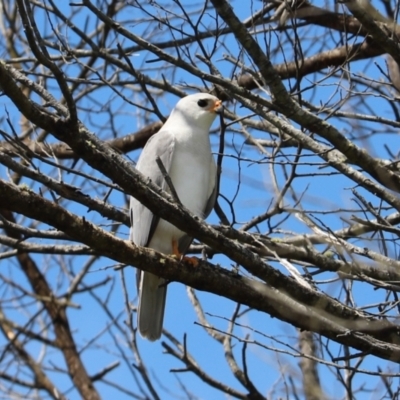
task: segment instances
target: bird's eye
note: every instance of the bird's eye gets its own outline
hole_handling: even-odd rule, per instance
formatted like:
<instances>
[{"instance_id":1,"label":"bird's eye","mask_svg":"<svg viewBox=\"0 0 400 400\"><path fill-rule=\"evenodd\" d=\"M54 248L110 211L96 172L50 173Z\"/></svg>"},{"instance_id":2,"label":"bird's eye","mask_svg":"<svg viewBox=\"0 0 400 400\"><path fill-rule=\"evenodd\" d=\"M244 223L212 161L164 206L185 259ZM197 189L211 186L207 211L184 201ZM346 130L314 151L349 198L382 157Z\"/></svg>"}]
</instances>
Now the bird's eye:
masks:
<instances>
[{"instance_id":1,"label":"bird's eye","mask_svg":"<svg viewBox=\"0 0 400 400\"><path fill-rule=\"evenodd\" d=\"M208 101L204 99L200 99L197 103L199 107L202 107L203 108L207 106L208 105Z\"/></svg>"}]
</instances>

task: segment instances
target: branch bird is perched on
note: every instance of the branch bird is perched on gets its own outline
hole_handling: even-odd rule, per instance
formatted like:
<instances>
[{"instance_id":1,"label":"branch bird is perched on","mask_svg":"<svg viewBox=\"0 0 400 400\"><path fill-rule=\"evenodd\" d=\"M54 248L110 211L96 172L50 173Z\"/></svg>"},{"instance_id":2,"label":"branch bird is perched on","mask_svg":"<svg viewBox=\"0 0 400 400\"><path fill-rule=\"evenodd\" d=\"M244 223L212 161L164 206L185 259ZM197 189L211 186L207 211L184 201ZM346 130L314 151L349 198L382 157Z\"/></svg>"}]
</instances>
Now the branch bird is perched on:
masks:
<instances>
[{"instance_id":1,"label":"branch bird is perched on","mask_svg":"<svg viewBox=\"0 0 400 400\"><path fill-rule=\"evenodd\" d=\"M209 94L194 94L183 98L177 103L170 116L158 133L151 137L140 155L136 168L164 190L170 190L156 161L157 157L161 159L181 203L192 212L204 218L210 213L214 205L216 197L216 166L211 151L209 136L209 131L217 113L221 108L221 100ZM183 255L191 244L193 238L166 221L158 217L134 198L131 198L130 208L131 222L130 238L137 246L145 246L166 254ZM138 327L142 336L152 341L156 340L161 336L167 288L165 280L151 273L137 270L137 278L139 298L138 315Z\"/></svg>"}]
</instances>

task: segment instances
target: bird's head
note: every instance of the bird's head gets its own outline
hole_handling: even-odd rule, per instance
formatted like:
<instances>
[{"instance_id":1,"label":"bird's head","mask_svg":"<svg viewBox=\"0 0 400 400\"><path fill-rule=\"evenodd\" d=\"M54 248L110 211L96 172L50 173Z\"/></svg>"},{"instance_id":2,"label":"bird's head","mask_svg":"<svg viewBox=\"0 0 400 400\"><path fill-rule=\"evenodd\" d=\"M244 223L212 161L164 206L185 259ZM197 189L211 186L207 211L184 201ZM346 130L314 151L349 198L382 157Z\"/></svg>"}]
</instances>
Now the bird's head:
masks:
<instances>
[{"instance_id":1,"label":"bird's head","mask_svg":"<svg viewBox=\"0 0 400 400\"><path fill-rule=\"evenodd\" d=\"M222 110L222 101L213 95L202 93L190 95L183 98L177 103L170 116L169 121L173 118L183 118L189 124L203 127L208 130L216 117L217 113Z\"/></svg>"}]
</instances>

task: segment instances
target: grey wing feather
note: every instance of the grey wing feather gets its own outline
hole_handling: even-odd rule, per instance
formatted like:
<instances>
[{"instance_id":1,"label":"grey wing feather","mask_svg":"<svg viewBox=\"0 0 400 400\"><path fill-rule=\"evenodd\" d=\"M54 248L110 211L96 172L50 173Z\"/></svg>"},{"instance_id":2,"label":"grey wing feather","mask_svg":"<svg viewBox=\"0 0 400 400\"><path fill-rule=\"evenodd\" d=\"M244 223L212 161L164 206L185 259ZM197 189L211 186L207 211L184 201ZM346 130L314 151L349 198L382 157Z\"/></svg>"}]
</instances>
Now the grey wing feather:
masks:
<instances>
[{"instance_id":1,"label":"grey wing feather","mask_svg":"<svg viewBox=\"0 0 400 400\"><path fill-rule=\"evenodd\" d=\"M175 144L173 136L165 132L160 132L150 138L142 152L136 167L142 174L151 179L151 181L162 188L165 188L165 180L156 162L156 157L160 158L167 172L169 172L171 164ZM131 196L130 207L131 227L130 238L136 245L143 246L147 246L154 232L159 220L153 213L136 199Z\"/></svg>"},{"instance_id":2,"label":"grey wing feather","mask_svg":"<svg viewBox=\"0 0 400 400\"><path fill-rule=\"evenodd\" d=\"M218 193L217 192L217 178L216 176L214 187L210 196L206 204L204 211L204 218L205 218L210 214L214 207Z\"/></svg>"}]
</instances>

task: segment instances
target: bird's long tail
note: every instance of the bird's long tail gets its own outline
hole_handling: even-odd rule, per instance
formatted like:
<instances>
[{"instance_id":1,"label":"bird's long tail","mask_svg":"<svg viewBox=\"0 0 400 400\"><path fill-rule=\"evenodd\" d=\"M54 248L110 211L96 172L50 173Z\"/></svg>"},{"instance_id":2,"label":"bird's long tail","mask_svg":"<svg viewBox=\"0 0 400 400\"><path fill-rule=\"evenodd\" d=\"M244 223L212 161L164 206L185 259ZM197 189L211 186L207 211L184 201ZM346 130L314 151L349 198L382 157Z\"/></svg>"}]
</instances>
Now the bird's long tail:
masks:
<instances>
[{"instance_id":1,"label":"bird's long tail","mask_svg":"<svg viewBox=\"0 0 400 400\"><path fill-rule=\"evenodd\" d=\"M166 281L151 273L142 271L141 273L140 290L140 296L138 310L138 326L141 336L149 340L154 341L160 338L162 330L165 304L167 288Z\"/></svg>"}]
</instances>

